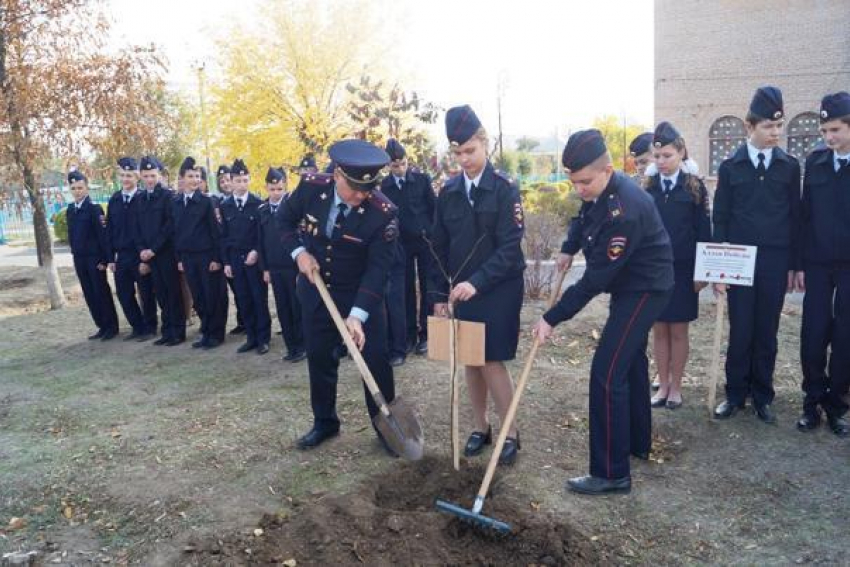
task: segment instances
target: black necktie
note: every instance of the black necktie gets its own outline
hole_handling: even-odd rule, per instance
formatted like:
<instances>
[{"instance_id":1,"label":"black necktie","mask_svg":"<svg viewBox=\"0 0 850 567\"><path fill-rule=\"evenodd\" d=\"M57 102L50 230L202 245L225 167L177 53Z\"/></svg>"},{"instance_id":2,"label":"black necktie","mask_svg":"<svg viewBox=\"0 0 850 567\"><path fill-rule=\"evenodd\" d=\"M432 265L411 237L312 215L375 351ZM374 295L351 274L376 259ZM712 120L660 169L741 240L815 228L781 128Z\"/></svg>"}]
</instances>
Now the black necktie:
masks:
<instances>
[{"instance_id":1,"label":"black necktie","mask_svg":"<svg viewBox=\"0 0 850 567\"><path fill-rule=\"evenodd\" d=\"M241 212L243 209L243 202L241 199L237 199L237 206L239 211Z\"/></svg>"},{"instance_id":2,"label":"black necktie","mask_svg":"<svg viewBox=\"0 0 850 567\"><path fill-rule=\"evenodd\" d=\"M270 206L271 210L271 214L274 215L275 215L278 207L278 205L274 204Z\"/></svg>"},{"instance_id":3,"label":"black necktie","mask_svg":"<svg viewBox=\"0 0 850 567\"><path fill-rule=\"evenodd\" d=\"M672 189L673 183L671 179L665 179L663 180L664 186L664 191L665 195L669 193Z\"/></svg>"},{"instance_id":4,"label":"black necktie","mask_svg":"<svg viewBox=\"0 0 850 567\"><path fill-rule=\"evenodd\" d=\"M400 178L399 178L397 183L400 190L402 190L404 185L404 180Z\"/></svg>"},{"instance_id":5,"label":"black necktie","mask_svg":"<svg viewBox=\"0 0 850 567\"><path fill-rule=\"evenodd\" d=\"M125 205L129 204L130 200L130 196L125 194L124 197L124 203Z\"/></svg>"},{"instance_id":6,"label":"black necktie","mask_svg":"<svg viewBox=\"0 0 850 567\"><path fill-rule=\"evenodd\" d=\"M850 159L846 158L840 158L837 160L839 166L837 171L841 172L840 171L846 168Z\"/></svg>"},{"instance_id":7,"label":"black necktie","mask_svg":"<svg viewBox=\"0 0 850 567\"><path fill-rule=\"evenodd\" d=\"M335 220L332 231L331 238L333 241L341 237L341 226L343 222L345 217L345 213L348 207L346 203L341 203L337 205L338 209L338 213Z\"/></svg>"},{"instance_id":8,"label":"black necktie","mask_svg":"<svg viewBox=\"0 0 850 567\"><path fill-rule=\"evenodd\" d=\"M474 184L476 183L472 183L470 186L469 197L470 203L474 206L478 199L479 188Z\"/></svg>"},{"instance_id":9,"label":"black necktie","mask_svg":"<svg viewBox=\"0 0 850 567\"><path fill-rule=\"evenodd\" d=\"M766 171L765 162L765 154L760 151L757 155L758 161L759 161L757 169L759 175L763 175Z\"/></svg>"}]
</instances>

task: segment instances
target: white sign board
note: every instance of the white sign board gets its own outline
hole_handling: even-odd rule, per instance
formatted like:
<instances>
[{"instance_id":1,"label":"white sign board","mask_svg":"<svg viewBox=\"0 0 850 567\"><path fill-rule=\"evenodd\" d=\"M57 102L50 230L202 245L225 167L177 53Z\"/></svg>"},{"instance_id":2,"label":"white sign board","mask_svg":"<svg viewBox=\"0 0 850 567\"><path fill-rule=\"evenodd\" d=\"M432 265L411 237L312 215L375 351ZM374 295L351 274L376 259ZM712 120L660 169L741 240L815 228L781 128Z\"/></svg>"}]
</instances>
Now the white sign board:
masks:
<instances>
[{"instance_id":1,"label":"white sign board","mask_svg":"<svg viewBox=\"0 0 850 567\"><path fill-rule=\"evenodd\" d=\"M752 286L754 282L754 275L757 247L752 246L708 243L698 242L697 246L694 276L694 281L717 283L723 283L731 285Z\"/></svg>"}]
</instances>

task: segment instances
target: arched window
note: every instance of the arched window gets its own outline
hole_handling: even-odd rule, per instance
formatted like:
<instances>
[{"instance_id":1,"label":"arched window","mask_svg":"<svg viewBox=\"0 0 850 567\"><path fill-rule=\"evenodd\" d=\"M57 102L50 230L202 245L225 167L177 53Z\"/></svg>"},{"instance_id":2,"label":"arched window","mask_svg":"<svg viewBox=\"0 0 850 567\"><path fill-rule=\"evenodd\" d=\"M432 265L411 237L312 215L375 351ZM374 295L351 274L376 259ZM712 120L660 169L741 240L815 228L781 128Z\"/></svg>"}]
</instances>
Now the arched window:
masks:
<instances>
[{"instance_id":1,"label":"arched window","mask_svg":"<svg viewBox=\"0 0 850 567\"><path fill-rule=\"evenodd\" d=\"M799 160L802 165L810 151L822 140L819 128L819 118L817 114L813 112L805 112L796 116L788 123L787 132L787 152Z\"/></svg>"},{"instance_id":2,"label":"arched window","mask_svg":"<svg viewBox=\"0 0 850 567\"><path fill-rule=\"evenodd\" d=\"M710 129L709 136L709 169L708 174L711 176L716 176L721 163L731 155L746 139L746 129L743 120L733 116L725 116L715 120Z\"/></svg>"}]
</instances>

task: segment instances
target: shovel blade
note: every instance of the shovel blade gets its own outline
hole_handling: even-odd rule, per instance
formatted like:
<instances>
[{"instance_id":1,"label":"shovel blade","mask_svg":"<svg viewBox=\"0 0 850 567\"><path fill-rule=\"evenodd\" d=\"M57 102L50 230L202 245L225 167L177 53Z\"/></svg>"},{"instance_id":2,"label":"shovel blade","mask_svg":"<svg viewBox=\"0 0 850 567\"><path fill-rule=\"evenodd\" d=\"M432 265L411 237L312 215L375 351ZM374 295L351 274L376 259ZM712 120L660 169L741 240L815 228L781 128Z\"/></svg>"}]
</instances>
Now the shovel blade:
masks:
<instances>
[{"instance_id":1,"label":"shovel blade","mask_svg":"<svg viewBox=\"0 0 850 567\"><path fill-rule=\"evenodd\" d=\"M421 426L413 409L403 401L401 397L397 397L388 404L389 416L386 416L382 413L378 413L373 420L373 424L382 435L389 446L400 456L408 460L415 461L422 458L424 451L424 437Z\"/></svg>"}]
</instances>

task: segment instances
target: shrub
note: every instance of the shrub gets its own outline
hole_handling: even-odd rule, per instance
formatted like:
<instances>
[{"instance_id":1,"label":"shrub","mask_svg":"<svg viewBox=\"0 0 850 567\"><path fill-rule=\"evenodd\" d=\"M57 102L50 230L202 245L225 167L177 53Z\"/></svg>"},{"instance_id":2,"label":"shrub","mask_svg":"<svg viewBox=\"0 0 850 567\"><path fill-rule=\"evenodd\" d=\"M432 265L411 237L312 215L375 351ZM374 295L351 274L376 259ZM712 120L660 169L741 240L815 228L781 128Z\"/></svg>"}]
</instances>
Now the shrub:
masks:
<instances>
[{"instance_id":1,"label":"shrub","mask_svg":"<svg viewBox=\"0 0 850 567\"><path fill-rule=\"evenodd\" d=\"M53 224L53 231L55 240L59 242L66 243L68 242L68 234L67 217L66 215L67 207L55 212L51 219Z\"/></svg>"}]
</instances>

